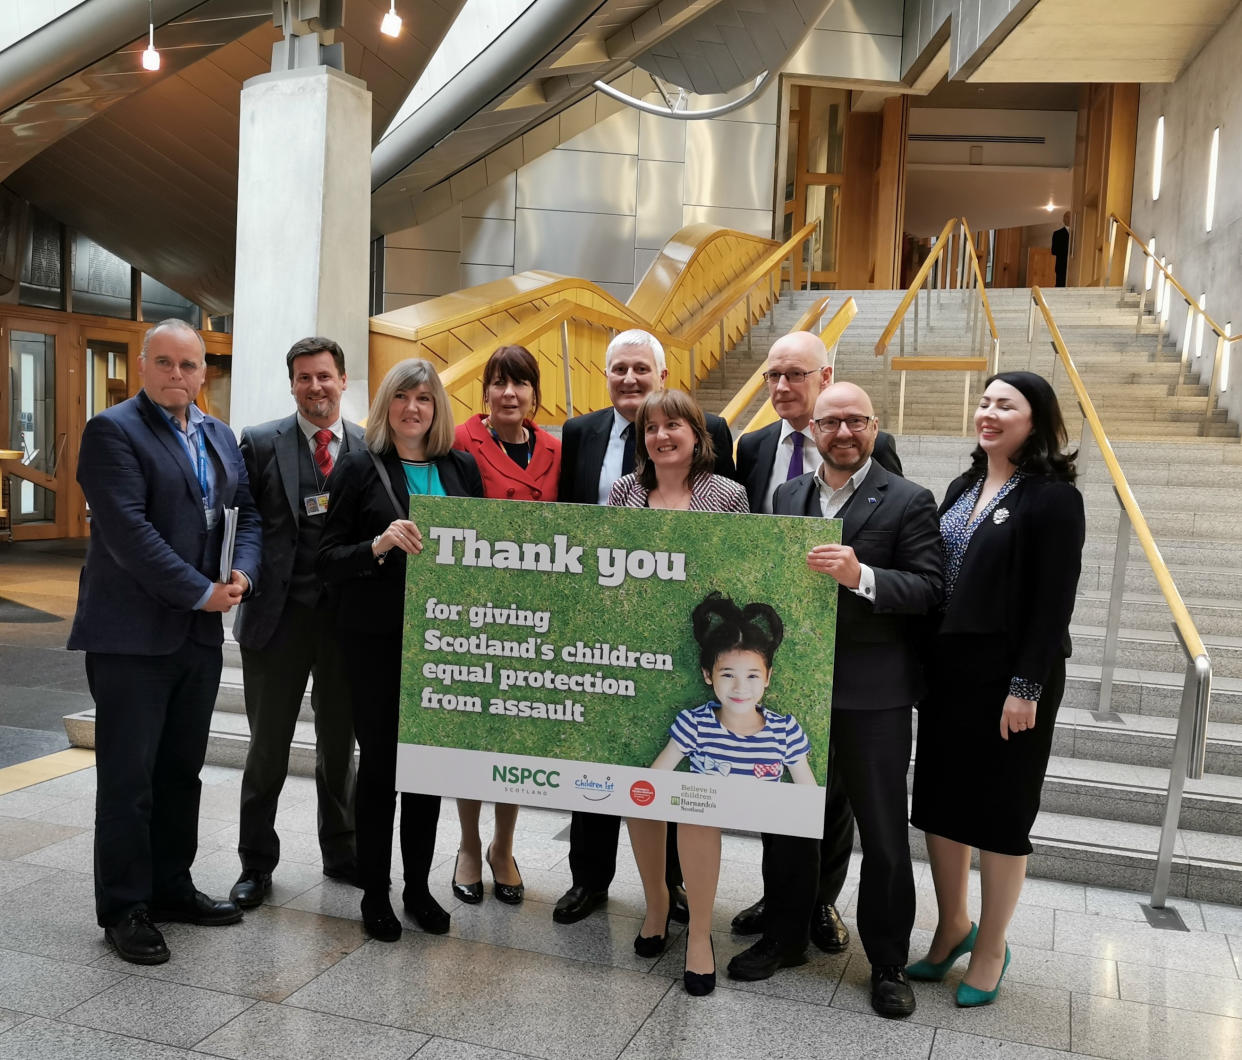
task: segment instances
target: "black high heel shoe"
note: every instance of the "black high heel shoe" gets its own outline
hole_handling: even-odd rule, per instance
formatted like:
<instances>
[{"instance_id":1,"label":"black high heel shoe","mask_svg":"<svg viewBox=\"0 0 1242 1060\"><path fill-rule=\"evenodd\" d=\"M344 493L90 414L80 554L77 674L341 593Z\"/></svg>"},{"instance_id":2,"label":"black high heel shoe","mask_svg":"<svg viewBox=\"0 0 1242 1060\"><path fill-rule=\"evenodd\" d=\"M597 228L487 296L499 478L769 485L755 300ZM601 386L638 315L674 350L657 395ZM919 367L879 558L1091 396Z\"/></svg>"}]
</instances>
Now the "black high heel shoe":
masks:
<instances>
[{"instance_id":1,"label":"black high heel shoe","mask_svg":"<svg viewBox=\"0 0 1242 1060\"><path fill-rule=\"evenodd\" d=\"M670 915L666 916L666 920L663 934L655 936L643 936L640 931L634 941L634 950L637 955L644 958L654 958L663 953L667 946L669 939L669 924L671 917L671 908Z\"/></svg>"},{"instance_id":2,"label":"black high heel shoe","mask_svg":"<svg viewBox=\"0 0 1242 1060\"><path fill-rule=\"evenodd\" d=\"M407 890L403 896L403 904L404 908L424 932L431 934L445 934L449 931L451 921L450 914L442 908L428 892L415 893Z\"/></svg>"},{"instance_id":3,"label":"black high heel shoe","mask_svg":"<svg viewBox=\"0 0 1242 1060\"><path fill-rule=\"evenodd\" d=\"M687 993L693 996L706 996L714 991L716 984L716 974L715 970L709 973L699 973L684 969L683 974L684 986ZM712 951L713 965L715 965L714 942L709 936Z\"/></svg>"},{"instance_id":4,"label":"black high heel shoe","mask_svg":"<svg viewBox=\"0 0 1242 1060\"><path fill-rule=\"evenodd\" d=\"M497 880L494 867L491 860L491 843L484 857L493 876L495 898L506 904L515 905L522 903L524 897L524 883L520 881L517 885L503 884ZM514 866L520 875L515 858L513 858ZM480 884L480 898L482 894L481 882Z\"/></svg>"},{"instance_id":5,"label":"black high heel shoe","mask_svg":"<svg viewBox=\"0 0 1242 1060\"><path fill-rule=\"evenodd\" d=\"M482 902L484 894L482 880L468 884L459 883L456 876L457 865L460 855L460 850L455 859L452 880L452 892L457 899L466 904L477 904Z\"/></svg>"},{"instance_id":6,"label":"black high heel shoe","mask_svg":"<svg viewBox=\"0 0 1242 1060\"><path fill-rule=\"evenodd\" d=\"M372 939L382 942L395 942L400 939L402 932L402 924L395 915L386 892L364 893L361 902L361 911L364 929Z\"/></svg>"}]
</instances>

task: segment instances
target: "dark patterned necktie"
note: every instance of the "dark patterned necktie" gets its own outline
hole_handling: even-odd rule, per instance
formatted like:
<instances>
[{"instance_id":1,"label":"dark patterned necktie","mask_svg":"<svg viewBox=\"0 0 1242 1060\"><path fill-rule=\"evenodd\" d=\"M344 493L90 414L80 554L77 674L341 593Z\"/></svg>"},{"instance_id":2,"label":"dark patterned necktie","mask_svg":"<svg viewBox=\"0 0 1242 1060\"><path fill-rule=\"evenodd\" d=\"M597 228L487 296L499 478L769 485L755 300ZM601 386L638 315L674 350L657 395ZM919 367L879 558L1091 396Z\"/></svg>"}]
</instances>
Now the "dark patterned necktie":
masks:
<instances>
[{"instance_id":1,"label":"dark patterned necktie","mask_svg":"<svg viewBox=\"0 0 1242 1060\"><path fill-rule=\"evenodd\" d=\"M804 473L803 456L803 448L805 436L799 432L791 434L792 450L786 482L796 478Z\"/></svg>"}]
</instances>

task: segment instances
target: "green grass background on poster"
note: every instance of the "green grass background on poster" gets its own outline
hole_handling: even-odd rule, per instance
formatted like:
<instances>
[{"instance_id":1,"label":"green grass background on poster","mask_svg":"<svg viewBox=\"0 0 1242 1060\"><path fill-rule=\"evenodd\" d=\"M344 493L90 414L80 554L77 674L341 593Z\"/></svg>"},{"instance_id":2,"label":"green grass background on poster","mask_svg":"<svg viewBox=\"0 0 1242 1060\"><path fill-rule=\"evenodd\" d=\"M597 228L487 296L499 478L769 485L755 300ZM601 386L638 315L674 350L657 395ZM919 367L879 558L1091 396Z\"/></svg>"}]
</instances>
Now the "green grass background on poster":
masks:
<instances>
[{"instance_id":1,"label":"green grass background on poster","mask_svg":"<svg viewBox=\"0 0 1242 1060\"><path fill-rule=\"evenodd\" d=\"M840 540L840 521L419 496L410 515L423 531L424 551L408 561L399 741L406 743L647 767L668 741L668 726L679 710L705 703L713 694L701 675L690 613L711 589L720 591L741 605L758 600L773 605L785 623L785 637L776 653L764 705L778 713L792 713L807 732L812 748L810 764L819 785L825 783L836 617L836 582L807 568L805 556L811 546ZM581 575L463 565L462 544L454 546L455 564L436 563L441 547L431 534L434 527L470 528L480 541L552 542L556 534L566 535L570 547L581 546ZM684 554L685 581L627 577L615 588L599 584L598 548ZM634 681L634 697L527 687L500 690L501 668L591 674ZM427 651L424 638L428 629L457 638L485 633L495 640L522 641L531 636L556 648L554 661ZM561 649L580 641L672 656L672 671L562 661ZM583 723L489 714L492 698L561 703L567 698L583 705ZM546 634L524 626L470 625L469 609L489 605L552 613ZM423 675L424 664L481 665L493 663L493 683L446 683ZM481 697L482 713L422 707L424 688L435 694ZM428 599L463 607L457 621L427 618Z\"/></svg>"}]
</instances>

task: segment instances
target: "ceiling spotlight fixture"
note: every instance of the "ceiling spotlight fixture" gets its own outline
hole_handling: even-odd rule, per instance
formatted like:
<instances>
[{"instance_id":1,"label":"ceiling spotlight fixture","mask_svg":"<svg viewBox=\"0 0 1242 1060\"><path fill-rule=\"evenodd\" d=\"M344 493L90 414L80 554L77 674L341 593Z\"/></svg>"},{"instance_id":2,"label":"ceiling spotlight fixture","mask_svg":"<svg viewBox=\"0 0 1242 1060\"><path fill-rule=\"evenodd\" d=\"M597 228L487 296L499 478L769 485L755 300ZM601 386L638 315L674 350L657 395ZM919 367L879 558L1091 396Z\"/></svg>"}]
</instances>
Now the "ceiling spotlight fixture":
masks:
<instances>
[{"instance_id":1,"label":"ceiling spotlight fixture","mask_svg":"<svg viewBox=\"0 0 1242 1060\"><path fill-rule=\"evenodd\" d=\"M390 10L383 17L380 28L381 32L387 36L395 38L400 34L402 23L402 19L395 11L395 0L390 0Z\"/></svg>"},{"instance_id":2,"label":"ceiling spotlight fixture","mask_svg":"<svg viewBox=\"0 0 1242 1060\"><path fill-rule=\"evenodd\" d=\"M143 68L149 71L159 71L161 63L161 58L155 47L154 42L153 0L148 0L149 16L149 40L148 47L142 52L141 61Z\"/></svg>"}]
</instances>

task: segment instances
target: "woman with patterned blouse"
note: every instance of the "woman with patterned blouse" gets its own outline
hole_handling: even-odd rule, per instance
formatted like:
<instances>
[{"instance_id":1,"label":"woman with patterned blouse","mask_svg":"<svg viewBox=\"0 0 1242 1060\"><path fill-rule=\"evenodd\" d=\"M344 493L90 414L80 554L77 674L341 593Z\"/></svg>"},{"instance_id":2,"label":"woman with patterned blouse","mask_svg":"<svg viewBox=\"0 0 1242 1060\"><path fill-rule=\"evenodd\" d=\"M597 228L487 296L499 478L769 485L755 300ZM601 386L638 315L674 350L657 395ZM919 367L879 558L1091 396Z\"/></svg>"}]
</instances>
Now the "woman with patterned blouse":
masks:
<instances>
[{"instance_id":1,"label":"woman with patterned blouse","mask_svg":"<svg viewBox=\"0 0 1242 1060\"><path fill-rule=\"evenodd\" d=\"M1031 372L1006 372L990 377L974 417L977 439L970 469L949 486L940 510L945 569L945 603L928 664L928 696L919 706L918 743L911 822L925 832L940 916L928 955L906 969L912 980L940 981L959 957L971 952L970 964L956 992L957 1004L966 1008L994 1001L1010 957L1006 935L1025 876L1030 830L1036 818L1070 651L1068 631L1080 572L1085 523L1082 497L1074 487L1074 454L1065 454L1066 431L1054 391L1047 381ZM971 848L979 848L982 889L981 912L977 928L966 910Z\"/></svg>"}]
</instances>

